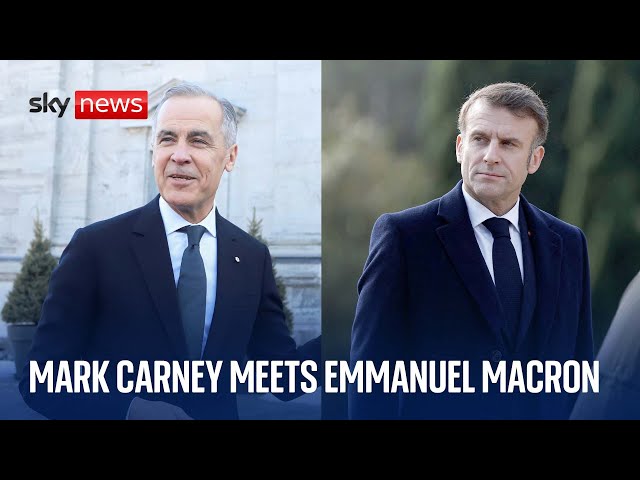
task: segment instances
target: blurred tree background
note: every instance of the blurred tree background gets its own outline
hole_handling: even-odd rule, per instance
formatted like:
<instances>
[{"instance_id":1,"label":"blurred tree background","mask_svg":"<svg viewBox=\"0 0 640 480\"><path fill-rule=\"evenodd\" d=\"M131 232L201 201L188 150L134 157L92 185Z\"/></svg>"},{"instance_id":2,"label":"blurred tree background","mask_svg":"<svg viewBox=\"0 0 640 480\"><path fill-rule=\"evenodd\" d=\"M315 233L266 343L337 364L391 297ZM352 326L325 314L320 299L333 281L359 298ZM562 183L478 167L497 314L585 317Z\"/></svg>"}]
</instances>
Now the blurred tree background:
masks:
<instances>
[{"instance_id":1,"label":"blurred tree background","mask_svg":"<svg viewBox=\"0 0 640 480\"><path fill-rule=\"evenodd\" d=\"M383 213L400 210L432 200L450 190L461 177L454 151L458 110L466 97L475 89L497 81L517 81L531 86L548 105L550 129L541 170L527 178L522 194L537 207L581 228L586 233L590 258L595 350L599 349L627 283L640 268L640 61L598 60L507 61L455 60L414 61L407 60L353 61L323 61L323 187L322 198L323 264L323 352L325 359L348 360L350 336L357 298L356 286L368 252L369 238L374 221ZM323 396L323 419L346 418L346 395L332 394Z\"/></svg>"}]
</instances>

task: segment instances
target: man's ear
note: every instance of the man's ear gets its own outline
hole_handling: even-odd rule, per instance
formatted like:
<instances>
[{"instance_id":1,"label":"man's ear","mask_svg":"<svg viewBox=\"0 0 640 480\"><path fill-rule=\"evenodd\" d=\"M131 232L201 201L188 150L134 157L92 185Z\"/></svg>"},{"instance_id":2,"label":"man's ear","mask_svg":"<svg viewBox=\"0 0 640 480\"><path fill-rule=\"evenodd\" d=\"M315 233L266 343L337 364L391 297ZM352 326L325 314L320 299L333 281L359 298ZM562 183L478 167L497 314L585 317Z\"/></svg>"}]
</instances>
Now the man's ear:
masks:
<instances>
[{"instance_id":1,"label":"man's ear","mask_svg":"<svg viewBox=\"0 0 640 480\"><path fill-rule=\"evenodd\" d=\"M236 157L237 159L238 148L237 144L234 144L233 146L228 149L227 154L225 158L225 165L224 167L227 172L231 172L233 169L235 165Z\"/></svg>"},{"instance_id":2,"label":"man's ear","mask_svg":"<svg viewBox=\"0 0 640 480\"><path fill-rule=\"evenodd\" d=\"M462 135L458 134L456 138L456 144L455 148L456 152L457 163L461 163L462 161L462 150L463 146L462 145Z\"/></svg>"},{"instance_id":3,"label":"man's ear","mask_svg":"<svg viewBox=\"0 0 640 480\"><path fill-rule=\"evenodd\" d=\"M527 166L527 170L529 174L535 173L540 167L543 158L545 153L545 150L543 146L537 146L534 150Z\"/></svg>"}]
</instances>

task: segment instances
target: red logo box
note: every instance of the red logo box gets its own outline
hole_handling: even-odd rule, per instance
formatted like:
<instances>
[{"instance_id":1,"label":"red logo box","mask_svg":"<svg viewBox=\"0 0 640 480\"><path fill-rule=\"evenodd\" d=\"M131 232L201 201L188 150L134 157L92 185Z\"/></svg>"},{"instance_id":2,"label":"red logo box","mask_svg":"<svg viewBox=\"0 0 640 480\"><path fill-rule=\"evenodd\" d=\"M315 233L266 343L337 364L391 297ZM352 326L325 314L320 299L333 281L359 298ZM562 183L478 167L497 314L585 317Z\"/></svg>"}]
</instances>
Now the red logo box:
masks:
<instances>
[{"instance_id":1,"label":"red logo box","mask_svg":"<svg viewBox=\"0 0 640 480\"><path fill-rule=\"evenodd\" d=\"M147 119L148 115L148 91L141 91L94 90L92 91L75 91L75 119Z\"/></svg>"}]
</instances>

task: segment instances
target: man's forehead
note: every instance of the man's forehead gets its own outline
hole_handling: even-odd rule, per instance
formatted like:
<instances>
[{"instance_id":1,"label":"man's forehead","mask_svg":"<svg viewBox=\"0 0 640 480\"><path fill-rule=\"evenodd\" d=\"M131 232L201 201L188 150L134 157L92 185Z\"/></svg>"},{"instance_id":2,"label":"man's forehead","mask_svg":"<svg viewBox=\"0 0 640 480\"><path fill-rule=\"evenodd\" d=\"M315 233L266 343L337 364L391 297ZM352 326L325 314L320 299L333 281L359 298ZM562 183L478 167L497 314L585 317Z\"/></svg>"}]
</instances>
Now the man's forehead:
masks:
<instances>
[{"instance_id":1,"label":"man's forehead","mask_svg":"<svg viewBox=\"0 0 640 480\"><path fill-rule=\"evenodd\" d=\"M472 105L468 112L466 126L468 132L477 131L496 131L501 135L505 135L517 137L535 135L537 131L537 123L531 116L524 117L516 115L505 107L494 106L485 101L479 101Z\"/></svg>"},{"instance_id":2,"label":"man's forehead","mask_svg":"<svg viewBox=\"0 0 640 480\"><path fill-rule=\"evenodd\" d=\"M157 125L159 130L160 128L167 129L171 126L174 128L187 128L191 125L200 125L200 129L204 125L216 127L221 123L222 117L222 110L219 104L213 99L208 97L200 96L198 97L173 97L169 99L162 105L158 115Z\"/></svg>"}]
</instances>

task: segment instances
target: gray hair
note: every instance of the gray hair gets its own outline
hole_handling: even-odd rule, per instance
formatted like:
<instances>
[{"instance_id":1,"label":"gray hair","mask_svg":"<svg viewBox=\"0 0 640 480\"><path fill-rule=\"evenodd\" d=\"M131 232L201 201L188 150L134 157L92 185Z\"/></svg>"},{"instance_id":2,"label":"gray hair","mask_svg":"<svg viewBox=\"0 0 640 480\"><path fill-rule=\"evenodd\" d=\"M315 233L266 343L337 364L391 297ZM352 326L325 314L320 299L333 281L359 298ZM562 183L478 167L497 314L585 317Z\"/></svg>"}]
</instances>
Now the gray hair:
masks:
<instances>
[{"instance_id":1,"label":"gray hair","mask_svg":"<svg viewBox=\"0 0 640 480\"><path fill-rule=\"evenodd\" d=\"M504 82L489 85L474 91L467 99L460 109L458 120L458 131L463 134L466 124L466 116L472 104L479 100L484 99L493 107L505 108L518 117L531 117L537 122L538 130L531 148L545 144L548 132L549 124L547 109L543 101L530 87L520 83Z\"/></svg>"},{"instance_id":2,"label":"gray hair","mask_svg":"<svg viewBox=\"0 0 640 480\"><path fill-rule=\"evenodd\" d=\"M172 97L200 97L202 96L211 98L217 102L222 108L223 118L221 127L221 131L224 137L225 147L229 148L236 143L237 129L237 117L234 106L227 100L217 96L205 88L194 83L184 82L167 89L154 112L152 126L152 139L155 140L158 113L165 102Z\"/></svg>"}]
</instances>

